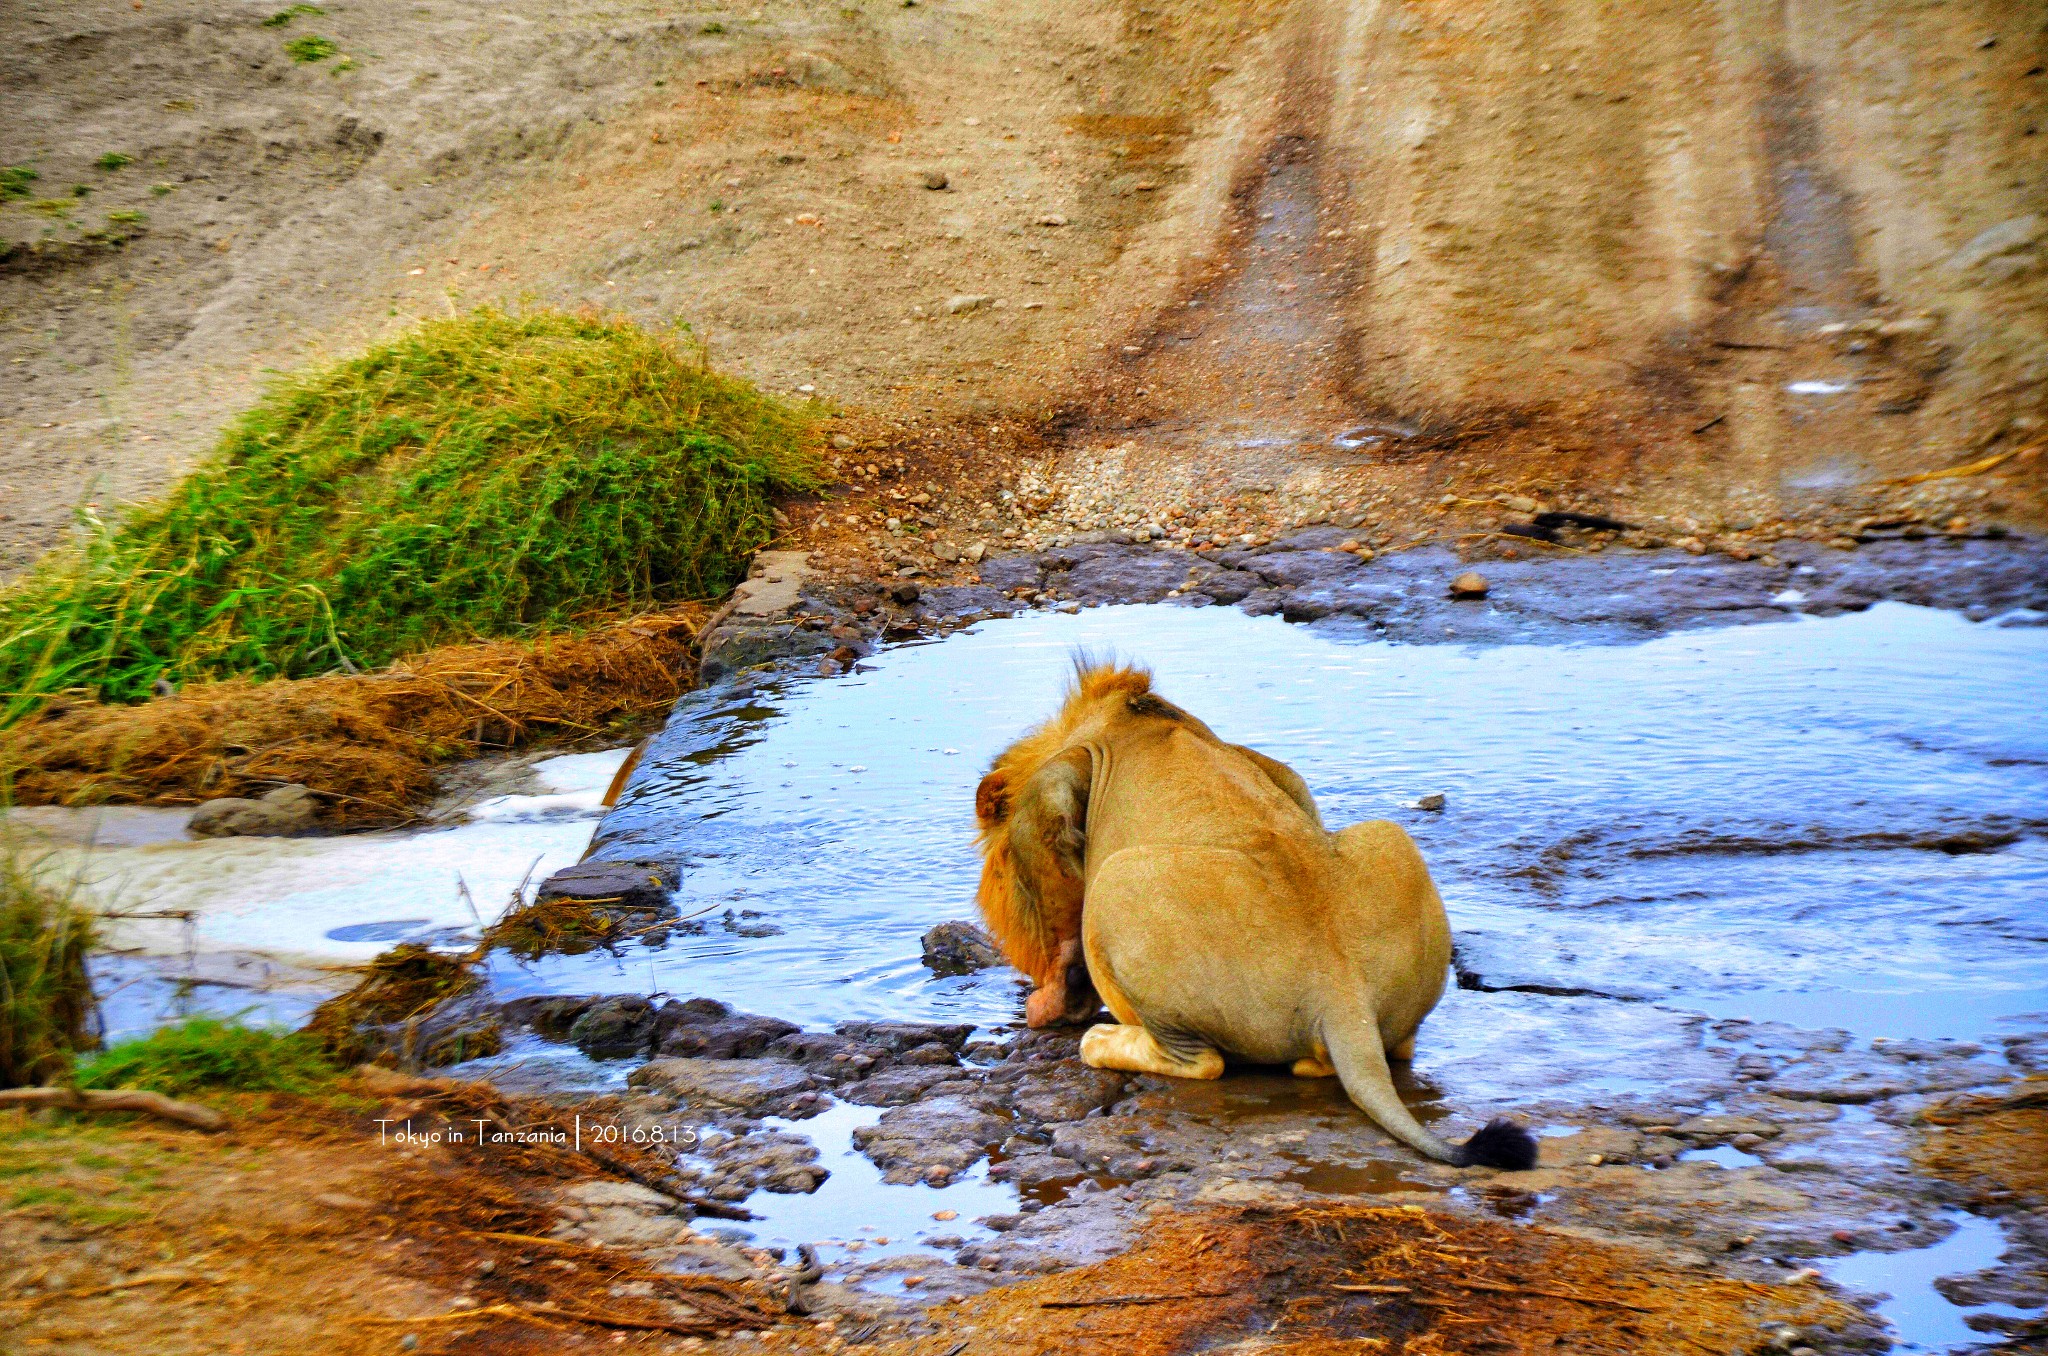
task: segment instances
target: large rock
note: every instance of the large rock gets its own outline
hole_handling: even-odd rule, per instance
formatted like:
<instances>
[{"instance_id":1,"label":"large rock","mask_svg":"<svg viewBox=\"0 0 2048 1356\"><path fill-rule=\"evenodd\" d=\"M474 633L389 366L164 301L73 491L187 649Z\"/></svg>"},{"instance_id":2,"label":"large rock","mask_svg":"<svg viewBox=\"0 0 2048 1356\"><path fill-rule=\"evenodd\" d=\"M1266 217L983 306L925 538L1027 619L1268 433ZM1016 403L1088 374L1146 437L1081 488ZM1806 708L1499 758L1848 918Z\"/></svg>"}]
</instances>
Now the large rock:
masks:
<instances>
[{"instance_id":1,"label":"large rock","mask_svg":"<svg viewBox=\"0 0 2048 1356\"><path fill-rule=\"evenodd\" d=\"M314 793L304 785L292 784L276 788L259 799L225 797L203 802L194 812L186 827L194 837L253 836L292 836L305 833L316 827L318 802Z\"/></svg>"},{"instance_id":2,"label":"large rock","mask_svg":"<svg viewBox=\"0 0 2048 1356\"><path fill-rule=\"evenodd\" d=\"M737 1012L717 1000L701 999L666 1003L657 1014L655 1042L659 1055L724 1059L754 1058L766 1053L774 1043L801 1030L796 1024L775 1018Z\"/></svg>"},{"instance_id":3,"label":"large rock","mask_svg":"<svg viewBox=\"0 0 2048 1356\"><path fill-rule=\"evenodd\" d=\"M802 1067L777 1060L665 1058L651 1062L634 1071L628 1080L630 1086L649 1088L673 1096L680 1105L699 1110L727 1109L766 1114L793 1098L812 1090L818 1081Z\"/></svg>"}]
</instances>

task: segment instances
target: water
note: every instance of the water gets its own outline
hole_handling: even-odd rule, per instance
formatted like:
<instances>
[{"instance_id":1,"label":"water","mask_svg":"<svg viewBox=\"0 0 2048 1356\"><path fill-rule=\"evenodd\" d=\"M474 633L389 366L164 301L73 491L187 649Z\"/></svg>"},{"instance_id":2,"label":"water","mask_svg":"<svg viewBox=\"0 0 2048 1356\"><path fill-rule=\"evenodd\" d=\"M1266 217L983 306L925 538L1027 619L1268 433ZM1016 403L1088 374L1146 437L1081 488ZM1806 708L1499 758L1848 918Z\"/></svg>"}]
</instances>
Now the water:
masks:
<instances>
[{"instance_id":1,"label":"water","mask_svg":"<svg viewBox=\"0 0 2048 1356\"><path fill-rule=\"evenodd\" d=\"M1978 1272L1996 1265L2005 1249L2005 1234L1998 1221L1953 1210L1947 1214L1956 1227L1946 1238L1928 1248L1899 1252L1862 1252L1821 1264L1829 1278L1851 1290L1888 1296L1877 1307L1878 1314L1891 1326L1897 1351L1938 1352L1992 1342L1996 1337L1969 1329L1965 1320L1972 1314L2025 1318L2027 1312L2002 1304L1965 1307L1952 1304L1935 1289L1932 1282L1940 1277Z\"/></svg>"},{"instance_id":2,"label":"water","mask_svg":"<svg viewBox=\"0 0 2048 1356\"><path fill-rule=\"evenodd\" d=\"M1056 704L1073 649L1117 650L1154 668L1159 689L1233 738L1287 761L1305 776L1331 825L1391 817L1415 834L1445 896L1470 984L1629 998L1687 1011L1845 1026L1862 1036L1981 1036L2009 1015L2048 1010L2048 726L2038 715L2048 682L2048 635L1891 603L1842 617L1679 634L1628 647L1364 645L1229 609L1113 608L994 621L939 643L891 649L840 681L803 682L699 707L665 731L605 833L604 853L681 852L689 861L679 904L734 921L660 950L500 966L508 989L571 991L645 987L712 996L816 1026L863 1015L1004 1022L1016 1017L1016 979L1005 972L935 981L920 964L919 936L936 922L973 915L972 790L993 754ZM1430 791L1449 798L1440 814L1410 808Z\"/></svg>"},{"instance_id":3,"label":"water","mask_svg":"<svg viewBox=\"0 0 2048 1356\"><path fill-rule=\"evenodd\" d=\"M105 1037L119 1040L192 1015L235 1016L252 1023L296 1025L325 997L354 980L341 967L369 959L399 940L465 946L510 904L515 889L579 858L602 811L601 797L627 750L544 758L533 766L540 792L484 799L453 826L328 837L192 839L185 832L190 810L140 807L30 808L11 811L6 822L51 879L75 884L79 898L106 914L105 948L90 961Z\"/></svg>"},{"instance_id":4,"label":"water","mask_svg":"<svg viewBox=\"0 0 2048 1356\"><path fill-rule=\"evenodd\" d=\"M753 1193L745 1207L758 1218L743 1227L759 1245L789 1248L811 1242L827 1266L837 1268L930 1249L925 1240L935 1236L971 1240L994 1236L978 1219L1018 1210L1016 1189L988 1180L988 1162L979 1163L945 1187L884 1185L881 1171L851 1144L853 1131L880 1120L883 1109L836 1102L818 1114L801 1121L766 1120L765 1126L806 1136L819 1150L819 1162L831 1175L815 1194ZM950 1211L956 1217L938 1222L932 1215Z\"/></svg>"}]
</instances>

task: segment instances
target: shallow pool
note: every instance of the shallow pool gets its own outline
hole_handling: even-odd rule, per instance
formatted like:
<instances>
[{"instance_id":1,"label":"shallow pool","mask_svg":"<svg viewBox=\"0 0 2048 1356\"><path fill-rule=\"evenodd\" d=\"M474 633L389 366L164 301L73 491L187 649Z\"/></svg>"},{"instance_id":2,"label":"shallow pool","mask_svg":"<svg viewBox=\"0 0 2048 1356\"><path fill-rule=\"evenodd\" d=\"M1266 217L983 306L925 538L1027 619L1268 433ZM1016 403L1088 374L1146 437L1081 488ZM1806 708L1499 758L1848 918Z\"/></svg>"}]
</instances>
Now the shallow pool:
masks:
<instances>
[{"instance_id":1,"label":"shallow pool","mask_svg":"<svg viewBox=\"0 0 2048 1356\"><path fill-rule=\"evenodd\" d=\"M509 989L655 989L712 996L814 1025L859 1016L1013 1019L1017 984L1007 972L934 980L919 962L922 932L973 910L972 790L994 752L1056 705L1073 651L1114 652L1154 669L1158 688L1223 733L1291 763L1309 782L1330 824L1391 817L1417 837L1448 905L1468 987L1634 1000L1720 1016L1759 1016L1877 1036L1978 1036L2048 1005L2048 869L2048 630L1969 622L1954 614L1888 603L1854 615L1678 634L1633 646L1412 646L1357 642L1224 608L1121 607L993 621L941 642L887 650L851 676L688 700L601 831L601 855L678 854L688 863L679 903L709 926L662 949L499 967ZM1437 813L1412 808L1430 792L1448 799Z\"/></svg>"}]
</instances>

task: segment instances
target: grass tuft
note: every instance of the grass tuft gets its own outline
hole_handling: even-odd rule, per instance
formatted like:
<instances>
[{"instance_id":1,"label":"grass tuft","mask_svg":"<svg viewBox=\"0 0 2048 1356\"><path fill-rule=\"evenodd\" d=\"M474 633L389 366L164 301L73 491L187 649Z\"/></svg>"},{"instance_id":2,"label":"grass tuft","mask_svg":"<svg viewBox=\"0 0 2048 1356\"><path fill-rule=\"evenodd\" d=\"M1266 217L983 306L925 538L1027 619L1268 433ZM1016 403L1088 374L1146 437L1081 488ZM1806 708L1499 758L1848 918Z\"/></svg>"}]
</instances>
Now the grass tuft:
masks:
<instances>
[{"instance_id":1,"label":"grass tuft","mask_svg":"<svg viewBox=\"0 0 2048 1356\"><path fill-rule=\"evenodd\" d=\"M327 59L339 53L339 46L330 39L316 35L306 35L286 41L284 45L285 51L293 62L303 64L316 63Z\"/></svg>"},{"instance_id":2,"label":"grass tuft","mask_svg":"<svg viewBox=\"0 0 2048 1356\"><path fill-rule=\"evenodd\" d=\"M295 677L371 668L438 644L563 630L603 609L647 608L721 593L742 578L748 558L772 536L770 493L816 486L811 416L708 369L700 354L624 320L546 312L519 317L491 309L429 323L359 358L281 384L227 430L210 462L116 529L89 522L84 542L48 560L0 601L0 727L62 690L120 702L148 697L156 683L232 676Z\"/></svg>"},{"instance_id":3,"label":"grass tuft","mask_svg":"<svg viewBox=\"0 0 2048 1356\"><path fill-rule=\"evenodd\" d=\"M39 177L37 171L28 166L17 165L13 166L0 166L0 201L18 198L28 198L33 194L31 186Z\"/></svg>"},{"instance_id":4,"label":"grass tuft","mask_svg":"<svg viewBox=\"0 0 2048 1356\"><path fill-rule=\"evenodd\" d=\"M119 152L110 151L101 155L95 163L102 171L113 172L133 163L133 157Z\"/></svg>"},{"instance_id":5,"label":"grass tuft","mask_svg":"<svg viewBox=\"0 0 2048 1356\"><path fill-rule=\"evenodd\" d=\"M137 1039L121 1041L78 1066L77 1085L88 1088L143 1088L174 1096L205 1090L305 1092L331 1079L337 1071L321 1054L317 1042L301 1033L246 1026L213 1018L195 1017Z\"/></svg>"},{"instance_id":6,"label":"grass tuft","mask_svg":"<svg viewBox=\"0 0 2048 1356\"><path fill-rule=\"evenodd\" d=\"M69 1069L74 1052L94 1044L88 1026L94 1003L84 959L95 938L91 918L60 891L49 887L11 845L0 845L0 1088L37 1085L61 1079Z\"/></svg>"}]
</instances>

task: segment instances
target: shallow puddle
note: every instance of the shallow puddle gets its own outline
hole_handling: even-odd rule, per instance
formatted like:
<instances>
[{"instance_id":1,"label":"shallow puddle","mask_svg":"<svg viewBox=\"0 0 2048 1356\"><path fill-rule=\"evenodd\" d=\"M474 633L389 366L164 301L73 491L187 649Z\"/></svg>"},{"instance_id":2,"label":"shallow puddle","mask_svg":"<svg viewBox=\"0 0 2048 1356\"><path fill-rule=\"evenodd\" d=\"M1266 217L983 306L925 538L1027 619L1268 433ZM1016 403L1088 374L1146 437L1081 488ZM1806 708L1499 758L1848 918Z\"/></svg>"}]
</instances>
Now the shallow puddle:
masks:
<instances>
[{"instance_id":1,"label":"shallow puddle","mask_svg":"<svg viewBox=\"0 0 2048 1356\"><path fill-rule=\"evenodd\" d=\"M1965 1320L1972 1314L2025 1318L2027 1312L2002 1304L1965 1307L1952 1304L1933 1287L1937 1278L1978 1272L1996 1265L2006 1246L2004 1230L1995 1220L1960 1212L1948 1212L1956 1229L1933 1247L1900 1252L1862 1252L1822 1265L1830 1279L1854 1291L1888 1296L1876 1309L1891 1327L1897 1351L1941 1352L1996 1341L1995 1336L1970 1329Z\"/></svg>"}]
</instances>

